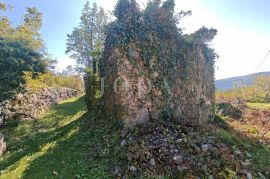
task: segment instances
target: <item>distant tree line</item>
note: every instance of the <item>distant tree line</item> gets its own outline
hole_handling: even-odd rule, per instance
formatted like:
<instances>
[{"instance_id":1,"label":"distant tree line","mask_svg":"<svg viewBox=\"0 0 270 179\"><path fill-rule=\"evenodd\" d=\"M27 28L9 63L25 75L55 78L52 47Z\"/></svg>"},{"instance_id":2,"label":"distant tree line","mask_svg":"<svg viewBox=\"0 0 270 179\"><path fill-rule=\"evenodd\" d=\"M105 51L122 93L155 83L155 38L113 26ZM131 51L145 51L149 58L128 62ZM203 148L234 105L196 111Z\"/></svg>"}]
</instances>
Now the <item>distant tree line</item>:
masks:
<instances>
[{"instance_id":1,"label":"distant tree line","mask_svg":"<svg viewBox=\"0 0 270 179\"><path fill-rule=\"evenodd\" d=\"M257 78L256 78L252 85L248 86L240 87L238 87L232 90L226 91L217 91L216 95L217 101L222 102L236 102L234 101L243 102L252 102L269 103L270 101L270 77L259 77Z\"/></svg>"}]
</instances>

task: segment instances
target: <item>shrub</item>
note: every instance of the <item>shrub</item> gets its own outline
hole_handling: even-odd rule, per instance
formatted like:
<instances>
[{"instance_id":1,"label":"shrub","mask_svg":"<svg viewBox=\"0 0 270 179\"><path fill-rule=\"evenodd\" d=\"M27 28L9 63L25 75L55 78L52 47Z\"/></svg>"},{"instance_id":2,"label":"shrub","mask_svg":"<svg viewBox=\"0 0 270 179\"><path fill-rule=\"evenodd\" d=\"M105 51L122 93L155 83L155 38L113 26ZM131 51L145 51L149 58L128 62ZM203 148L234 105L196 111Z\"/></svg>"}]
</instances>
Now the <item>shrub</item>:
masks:
<instances>
[{"instance_id":1,"label":"shrub","mask_svg":"<svg viewBox=\"0 0 270 179\"><path fill-rule=\"evenodd\" d=\"M216 99L218 102L243 103L243 102L268 103L270 102L270 77L260 77L256 78L251 86L240 87L229 91L220 91L216 92Z\"/></svg>"},{"instance_id":2,"label":"shrub","mask_svg":"<svg viewBox=\"0 0 270 179\"><path fill-rule=\"evenodd\" d=\"M242 112L231 104L229 103L219 103L218 105L217 103L216 110L217 114L224 116L229 116L235 119L240 119L242 116Z\"/></svg>"},{"instance_id":3,"label":"shrub","mask_svg":"<svg viewBox=\"0 0 270 179\"><path fill-rule=\"evenodd\" d=\"M40 73L24 72L23 80L24 78L26 85L26 86L34 90L36 90L47 87L65 87L80 90L82 91L83 89L83 82L80 76L74 75L70 76L58 75L51 73L46 73L42 74Z\"/></svg>"},{"instance_id":4,"label":"shrub","mask_svg":"<svg viewBox=\"0 0 270 179\"><path fill-rule=\"evenodd\" d=\"M0 80L0 95L1 101L9 97L11 93L17 90L24 82L22 77L24 71L29 71L41 73L45 73L47 70L47 63L43 60L43 56L38 52L37 52L29 46L29 42L21 40L22 41L17 41L5 38L0 37L0 75L1 73Z\"/></svg>"}]
</instances>

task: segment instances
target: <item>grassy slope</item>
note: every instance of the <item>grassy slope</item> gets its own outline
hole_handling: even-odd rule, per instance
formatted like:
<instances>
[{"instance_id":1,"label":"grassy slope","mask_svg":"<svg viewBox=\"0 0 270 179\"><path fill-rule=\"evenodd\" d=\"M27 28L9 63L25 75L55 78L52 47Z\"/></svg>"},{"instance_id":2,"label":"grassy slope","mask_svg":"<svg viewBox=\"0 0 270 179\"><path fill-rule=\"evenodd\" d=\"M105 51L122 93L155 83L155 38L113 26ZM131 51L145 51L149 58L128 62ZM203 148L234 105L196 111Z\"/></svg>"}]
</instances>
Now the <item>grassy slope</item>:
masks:
<instances>
[{"instance_id":1,"label":"grassy slope","mask_svg":"<svg viewBox=\"0 0 270 179\"><path fill-rule=\"evenodd\" d=\"M8 145L8 152L4 156L0 158L0 168L1 172L0 179L7 179L27 178L31 179L50 178L116 178L112 175L114 166L119 166L126 172L128 166L127 159L126 148L120 148L120 129L118 125L114 123L101 120L94 120L87 115L83 97L68 100L51 109L49 113L41 119L37 121L27 121L16 127L11 127L1 131L5 134ZM251 158L252 167L254 171L270 166L270 149L262 145L242 138L234 132L220 129L217 133L218 138L229 145L249 154ZM136 178L144 178L144 172L138 172ZM130 175L125 172L123 174Z\"/></svg>"},{"instance_id":2,"label":"grassy slope","mask_svg":"<svg viewBox=\"0 0 270 179\"><path fill-rule=\"evenodd\" d=\"M117 131L112 124L102 124L98 122L90 122L89 118L85 113L86 111L83 97L71 99L63 102L59 105L53 108L48 114L38 121L34 122L29 121L24 123L17 127L13 127L0 131L5 134L8 145L8 151L0 160L0 168L1 172L0 179L7 179L27 178L31 179L50 178L109 178L110 166L120 163L121 157L116 157L121 155L122 150L119 149L119 145Z\"/></svg>"},{"instance_id":3,"label":"grassy slope","mask_svg":"<svg viewBox=\"0 0 270 179\"><path fill-rule=\"evenodd\" d=\"M270 171L270 142L264 142L260 141L260 137L263 137L254 135L254 130L250 129L255 129L255 125L251 121L247 121L243 122L236 120L229 120L229 121L225 119L226 123L230 126L230 129L228 130L219 129L217 133L218 138L229 145L241 150L245 152L245 155L250 155L251 163L250 168L254 171ZM247 110L257 109L262 110L270 110L270 103L247 103ZM262 119L258 116L253 116L252 120L260 123ZM263 130L262 128L257 130ZM267 134L270 136L270 132ZM266 128L268 126L263 126Z\"/></svg>"}]
</instances>

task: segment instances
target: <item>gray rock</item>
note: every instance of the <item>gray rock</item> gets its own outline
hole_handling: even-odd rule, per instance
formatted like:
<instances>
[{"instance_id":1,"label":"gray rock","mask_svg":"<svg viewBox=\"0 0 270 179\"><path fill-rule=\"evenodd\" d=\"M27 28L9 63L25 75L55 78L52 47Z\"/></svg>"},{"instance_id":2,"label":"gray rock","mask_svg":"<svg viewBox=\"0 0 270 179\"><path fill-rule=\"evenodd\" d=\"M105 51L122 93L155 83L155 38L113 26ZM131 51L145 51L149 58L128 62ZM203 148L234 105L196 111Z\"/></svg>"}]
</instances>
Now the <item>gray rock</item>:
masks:
<instances>
[{"instance_id":1,"label":"gray rock","mask_svg":"<svg viewBox=\"0 0 270 179\"><path fill-rule=\"evenodd\" d=\"M136 172L137 170L138 169L134 166L130 166L129 169L131 172Z\"/></svg>"},{"instance_id":2,"label":"gray rock","mask_svg":"<svg viewBox=\"0 0 270 179\"><path fill-rule=\"evenodd\" d=\"M127 143L126 140L123 140L120 145L122 146L120 147L124 147Z\"/></svg>"},{"instance_id":3,"label":"gray rock","mask_svg":"<svg viewBox=\"0 0 270 179\"><path fill-rule=\"evenodd\" d=\"M243 166L247 166L251 165L251 161L250 160L246 160L241 162Z\"/></svg>"},{"instance_id":4,"label":"gray rock","mask_svg":"<svg viewBox=\"0 0 270 179\"><path fill-rule=\"evenodd\" d=\"M127 130L124 130L122 131L120 136L122 137L120 138L125 138L127 136L128 132Z\"/></svg>"},{"instance_id":5,"label":"gray rock","mask_svg":"<svg viewBox=\"0 0 270 179\"><path fill-rule=\"evenodd\" d=\"M201 150L204 152L206 152L210 149L211 145L209 144L202 144L201 146Z\"/></svg>"},{"instance_id":6,"label":"gray rock","mask_svg":"<svg viewBox=\"0 0 270 179\"><path fill-rule=\"evenodd\" d=\"M252 174L248 172L245 174L247 175L247 179L253 179Z\"/></svg>"},{"instance_id":7,"label":"gray rock","mask_svg":"<svg viewBox=\"0 0 270 179\"><path fill-rule=\"evenodd\" d=\"M243 153L239 150L237 150L233 152L236 153L234 154L240 155Z\"/></svg>"},{"instance_id":8,"label":"gray rock","mask_svg":"<svg viewBox=\"0 0 270 179\"><path fill-rule=\"evenodd\" d=\"M155 159L151 159L150 162L151 166L156 166L156 164Z\"/></svg>"},{"instance_id":9,"label":"gray rock","mask_svg":"<svg viewBox=\"0 0 270 179\"><path fill-rule=\"evenodd\" d=\"M173 161L174 160L176 164L180 165L183 161L183 157L181 155L177 155L173 157Z\"/></svg>"},{"instance_id":10,"label":"gray rock","mask_svg":"<svg viewBox=\"0 0 270 179\"><path fill-rule=\"evenodd\" d=\"M17 93L16 99L18 100L22 100L24 97L25 96L21 93L19 93L18 95Z\"/></svg>"}]
</instances>

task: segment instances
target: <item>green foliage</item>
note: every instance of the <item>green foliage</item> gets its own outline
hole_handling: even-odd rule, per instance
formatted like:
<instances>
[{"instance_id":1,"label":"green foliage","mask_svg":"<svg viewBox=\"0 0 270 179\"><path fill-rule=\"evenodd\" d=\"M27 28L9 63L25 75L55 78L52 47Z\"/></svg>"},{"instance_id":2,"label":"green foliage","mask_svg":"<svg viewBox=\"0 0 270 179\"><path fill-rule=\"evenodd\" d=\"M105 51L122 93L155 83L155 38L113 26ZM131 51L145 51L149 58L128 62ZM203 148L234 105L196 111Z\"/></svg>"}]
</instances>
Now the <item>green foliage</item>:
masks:
<instances>
[{"instance_id":1,"label":"green foliage","mask_svg":"<svg viewBox=\"0 0 270 179\"><path fill-rule=\"evenodd\" d=\"M258 77L253 83L251 86L241 87L239 87L229 91L219 91L216 93L216 97L218 101L225 101L232 102L238 100L254 103L269 103L270 101L270 77Z\"/></svg>"},{"instance_id":2,"label":"green foliage","mask_svg":"<svg viewBox=\"0 0 270 179\"><path fill-rule=\"evenodd\" d=\"M81 77L74 75L70 76L58 75L51 73L45 73L43 74L39 73L25 72L23 77L26 86L33 90L36 90L48 87L63 87L81 90L82 92L83 88L83 82L81 78Z\"/></svg>"},{"instance_id":3,"label":"green foliage","mask_svg":"<svg viewBox=\"0 0 270 179\"><path fill-rule=\"evenodd\" d=\"M224 103L218 103L216 106L216 111L219 115L228 116L229 116L235 119L240 119L242 116L242 112L231 104L230 103L226 103L222 102Z\"/></svg>"},{"instance_id":4,"label":"green foliage","mask_svg":"<svg viewBox=\"0 0 270 179\"><path fill-rule=\"evenodd\" d=\"M5 14L5 11L11 9L10 5L3 3L0 4L0 9L3 13L0 17L0 74L1 72L0 81L0 101L10 96L14 92L21 87L22 89L25 82L23 78L24 72L30 71L32 73L45 73L53 69L53 64L56 62L50 58L46 52L45 47L41 38L40 31L42 24L42 15L36 7L31 8L27 7L27 12L22 16L23 22L15 27Z\"/></svg>"},{"instance_id":5,"label":"green foliage","mask_svg":"<svg viewBox=\"0 0 270 179\"><path fill-rule=\"evenodd\" d=\"M217 135L218 139L232 146L236 149L238 149L242 151L245 151L251 155L251 168L255 171L262 171L267 170L268 166L270 166L270 148L265 145L257 143L259 142L254 142L246 138L243 138L239 137L239 134L224 130L221 129L217 131Z\"/></svg>"},{"instance_id":6,"label":"green foliage","mask_svg":"<svg viewBox=\"0 0 270 179\"><path fill-rule=\"evenodd\" d=\"M23 23L19 24L19 25L14 27L6 15L5 17L4 15L0 17L0 35L1 37L11 39L15 41L19 41L23 40L28 42L30 47L35 50L40 52L44 52L45 47L40 34L40 29L42 25L42 15L35 6L32 8L28 7L26 12L23 16ZM5 4L2 3L2 8L0 8L0 11L6 10L9 5Z\"/></svg>"},{"instance_id":7,"label":"green foliage","mask_svg":"<svg viewBox=\"0 0 270 179\"><path fill-rule=\"evenodd\" d=\"M36 121L25 121L18 126L11 126L1 130L8 144L8 148L9 152L0 157L0 168L1 172L0 179L15 178L92 178L116 178L120 176L114 174L115 167L120 167L122 176L124 175L129 178L182 178L189 177L185 171L187 170L175 170L171 172L167 169L161 176L159 167L155 169L156 173L145 170L139 170L135 174L128 172L128 149L120 146L121 140L121 129L118 124L111 121L103 120L103 116L98 113L86 114L86 108L84 102L84 96L67 100L54 107L43 117ZM251 159L252 164L248 171L252 172L267 171L270 165L270 150L265 146L251 141L247 139L242 139L239 135L225 130L217 129L216 138L231 148L233 148L248 152ZM221 166L221 169L225 169L220 174L221 177L233 176L233 167ZM137 151L144 149L146 145L140 145ZM156 125L153 125L154 129L156 129ZM217 160L223 160L218 157ZM238 161L240 159L234 158Z\"/></svg>"},{"instance_id":8,"label":"green foliage","mask_svg":"<svg viewBox=\"0 0 270 179\"><path fill-rule=\"evenodd\" d=\"M251 108L258 109L270 109L270 103L247 103L247 106Z\"/></svg>"},{"instance_id":9,"label":"green foliage","mask_svg":"<svg viewBox=\"0 0 270 179\"><path fill-rule=\"evenodd\" d=\"M88 69L86 72L87 72L84 78L85 84L86 100L86 104L89 111L93 110L94 109L98 110L98 105L100 104L101 92L100 79L98 75L93 73L92 71Z\"/></svg>"},{"instance_id":10,"label":"green foliage","mask_svg":"<svg viewBox=\"0 0 270 179\"><path fill-rule=\"evenodd\" d=\"M0 179L15 178L27 178L31 179L46 178L74 178L78 179L95 178L115 178L111 172L115 166L126 167L127 163L124 149L120 145L120 130L115 123L105 122L95 118L99 117L96 113L92 116L85 114L86 110L84 102L84 97L70 99L62 102L58 105L54 107L42 118L35 122L31 121L25 121L20 126L7 128L2 131L4 134L9 145L9 152L0 157L0 170L2 171Z\"/></svg>"},{"instance_id":11,"label":"green foliage","mask_svg":"<svg viewBox=\"0 0 270 179\"><path fill-rule=\"evenodd\" d=\"M4 93L11 91L17 88L24 83L22 76L24 71L29 71L43 73L47 71L47 65L42 59L42 55L38 53L30 47L28 42L24 41L16 41L0 37L0 74L1 72L0 81L0 92L4 98Z\"/></svg>"},{"instance_id":12,"label":"green foliage","mask_svg":"<svg viewBox=\"0 0 270 179\"><path fill-rule=\"evenodd\" d=\"M197 56L198 49L202 49L204 57L207 59L207 65L211 74L215 73L213 67L216 56L213 49L209 48L206 42L209 42L216 35L217 31L213 29L208 29L204 27L197 32L191 37L195 40L189 41L182 34L182 30L178 28L179 20L183 17L190 14L190 12L185 12L175 13L174 8L175 4L174 0L167 0L162 4L160 0L150 1L144 11L141 11L138 7L135 0L119 0L115 8L114 14L117 19L113 22L109 24L106 35L104 56L100 65L100 72L102 77L108 78L117 70L117 66L109 65L107 64L110 57L114 53L113 50L117 49L122 56L118 58L128 59L133 66L138 65L138 58L143 61L143 63L149 73L147 77L157 89L163 93L165 97L164 106L170 106L171 102L171 99L167 89L164 85L164 81L167 80L167 86L173 87L176 84L175 79L188 80L188 79L193 80L197 77L189 74L195 74L197 69L194 67L193 60ZM172 116L171 111L168 107L164 112L164 116ZM214 86L209 89L210 93L214 94ZM159 74L158 78L153 77L154 72ZM204 40L200 43L196 42L201 39ZM135 52L138 52L139 57L136 57ZM149 96L154 95L150 91Z\"/></svg>"},{"instance_id":13,"label":"green foliage","mask_svg":"<svg viewBox=\"0 0 270 179\"><path fill-rule=\"evenodd\" d=\"M99 58L100 59L103 48L103 43L105 38L104 29L108 19L107 15L103 8L98 8L95 2L91 8L89 1L87 1L82 11L81 20L80 25L74 29L72 33L67 35L68 39L67 38L67 43L66 54L70 54L70 57L77 60L77 65L81 68L77 68L81 73L87 68L93 67L92 68L95 74L98 63Z\"/></svg>"},{"instance_id":14,"label":"green foliage","mask_svg":"<svg viewBox=\"0 0 270 179\"><path fill-rule=\"evenodd\" d=\"M190 35L186 35L187 40L195 43L204 43L211 42L213 39L217 34L217 30L212 28L210 29L207 28L203 26L202 28Z\"/></svg>"},{"instance_id":15,"label":"green foliage","mask_svg":"<svg viewBox=\"0 0 270 179\"><path fill-rule=\"evenodd\" d=\"M135 16L139 13L139 9L137 4L135 0L119 0L115 6L114 15L118 20L123 21L121 20L126 21L130 19L128 18L137 17Z\"/></svg>"}]
</instances>

